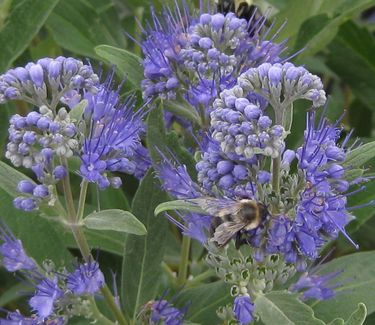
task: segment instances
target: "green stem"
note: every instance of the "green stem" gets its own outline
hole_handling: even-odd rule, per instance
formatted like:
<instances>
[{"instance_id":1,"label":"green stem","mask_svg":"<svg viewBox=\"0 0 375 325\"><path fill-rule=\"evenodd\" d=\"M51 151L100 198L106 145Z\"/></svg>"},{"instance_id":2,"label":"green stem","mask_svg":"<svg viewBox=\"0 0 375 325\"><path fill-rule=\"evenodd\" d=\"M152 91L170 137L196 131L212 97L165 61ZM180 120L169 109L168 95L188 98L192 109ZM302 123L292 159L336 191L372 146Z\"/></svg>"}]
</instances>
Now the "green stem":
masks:
<instances>
[{"instance_id":1,"label":"green stem","mask_svg":"<svg viewBox=\"0 0 375 325\"><path fill-rule=\"evenodd\" d=\"M179 266L179 270L176 284L177 284L178 287L182 287L185 283L187 279L189 260L190 246L191 242L191 238L186 236L183 236L182 246L181 251L181 258Z\"/></svg>"},{"instance_id":2,"label":"green stem","mask_svg":"<svg viewBox=\"0 0 375 325\"><path fill-rule=\"evenodd\" d=\"M170 282L174 284L176 279L175 275L174 273L168 265L167 263L163 262L162 261L161 265L163 269L166 273L168 277Z\"/></svg>"},{"instance_id":3,"label":"green stem","mask_svg":"<svg viewBox=\"0 0 375 325\"><path fill-rule=\"evenodd\" d=\"M273 158L272 161L272 187L273 191L277 194L279 194L280 188L280 174L281 162L281 158L280 153L277 158ZM280 106L281 107L275 108L278 106L274 106L275 112L275 124L284 126L285 127L284 122L285 124L284 118L285 116L284 107Z\"/></svg>"},{"instance_id":4,"label":"green stem","mask_svg":"<svg viewBox=\"0 0 375 325\"><path fill-rule=\"evenodd\" d=\"M137 7L134 11L135 16L140 23L142 23L144 11L144 7ZM142 35L142 31L138 24L135 24L135 36L137 43L135 44L140 44L141 42ZM141 48L137 46L134 49L134 53L139 56L141 56Z\"/></svg>"},{"instance_id":5,"label":"green stem","mask_svg":"<svg viewBox=\"0 0 375 325\"><path fill-rule=\"evenodd\" d=\"M63 178L62 182L64 195L66 204L66 208L68 212L68 218L71 223L75 223L76 212L74 204L74 202L71 189L69 173L67 173L67 175ZM64 167L68 170L68 163L66 159L67 158L61 158L61 162Z\"/></svg>"},{"instance_id":6,"label":"green stem","mask_svg":"<svg viewBox=\"0 0 375 325\"><path fill-rule=\"evenodd\" d=\"M93 298L89 298L89 299L91 302L91 310L93 314L92 317L98 324L109 325L115 325L115 323L110 320L103 315L99 310Z\"/></svg>"},{"instance_id":7,"label":"green stem","mask_svg":"<svg viewBox=\"0 0 375 325\"><path fill-rule=\"evenodd\" d=\"M281 162L281 158L279 155L278 157L273 159L272 162L272 187L273 191L277 194L279 194L280 188L280 172Z\"/></svg>"},{"instance_id":8,"label":"green stem","mask_svg":"<svg viewBox=\"0 0 375 325\"><path fill-rule=\"evenodd\" d=\"M88 186L88 182L84 180L83 180L81 184L81 189L80 194L78 207L77 214L77 220L79 224L81 220L82 222L84 211L86 198Z\"/></svg>"},{"instance_id":9,"label":"green stem","mask_svg":"<svg viewBox=\"0 0 375 325\"><path fill-rule=\"evenodd\" d=\"M84 260L87 262L89 262L93 260L90 249L81 227L77 222L80 216L76 212L70 184L69 175L68 175L63 178L63 189L68 213L68 217L70 224L70 228ZM128 325L126 320L120 309L117 305L114 298L107 285L101 288L101 292L109 308L117 320L118 324L123 325ZM87 184L84 180L82 183L78 207L78 211L83 214L84 204L86 200L87 188ZM62 160L65 167L67 167L67 160Z\"/></svg>"},{"instance_id":10,"label":"green stem","mask_svg":"<svg viewBox=\"0 0 375 325\"><path fill-rule=\"evenodd\" d=\"M126 320L120 309L116 304L115 299L107 285L106 284L101 288L101 292L109 308L117 320L119 325L127 325ZM93 260L88 244L79 225L78 227L71 227L78 246L85 261L88 262Z\"/></svg>"},{"instance_id":11,"label":"green stem","mask_svg":"<svg viewBox=\"0 0 375 325\"><path fill-rule=\"evenodd\" d=\"M128 323L119 307L116 303L115 299L108 286L106 284L101 288L101 292L109 308L114 315L120 325L127 325Z\"/></svg>"},{"instance_id":12,"label":"green stem","mask_svg":"<svg viewBox=\"0 0 375 325\"><path fill-rule=\"evenodd\" d=\"M188 288L190 288L200 284L205 280L211 277L216 275L215 271L212 269L208 269L208 270L200 274L192 279L193 280L188 281L185 287Z\"/></svg>"}]
</instances>

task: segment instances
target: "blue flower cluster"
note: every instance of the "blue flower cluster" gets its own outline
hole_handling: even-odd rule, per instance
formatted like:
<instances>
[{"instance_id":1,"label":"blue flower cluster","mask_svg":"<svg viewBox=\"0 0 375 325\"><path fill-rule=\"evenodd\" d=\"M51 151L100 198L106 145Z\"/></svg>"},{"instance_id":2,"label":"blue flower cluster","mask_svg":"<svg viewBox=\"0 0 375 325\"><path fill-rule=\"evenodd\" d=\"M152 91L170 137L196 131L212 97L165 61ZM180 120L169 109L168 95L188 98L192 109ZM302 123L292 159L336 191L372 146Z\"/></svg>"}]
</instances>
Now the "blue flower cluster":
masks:
<instances>
[{"instance_id":1,"label":"blue flower cluster","mask_svg":"<svg viewBox=\"0 0 375 325\"><path fill-rule=\"evenodd\" d=\"M35 287L35 291L29 301L32 312L31 316L25 317L18 312L9 312L6 319L0 319L0 324L25 324L36 325L48 323L49 324L66 324L68 319L69 312L65 308L72 310L71 306L75 304L83 305L82 298L95 294L104 286L105 282L103 274L100 270L97 261L91 261L77 266L75 270L71 273L65 272L55 272L50 269L46 271L41 267L31 258L27 254L24 249L21 241L15 237L9 229L4 223L0 229L0 241L1 239L0 251L1 263L7 271L12 272L19 271L26 278L29 283ZM83 310L81 307L76 310Z\"/></svg>"},{"instance_id":2,"label":"blue flower cluster","mask_svg":"<svg viewBox=\"0 0 375 325\"><path fill-rule=\"evenodd\" d=\"M219 142L222 152L228 155L237 155L239 159L251 159L255 154L260 154L274 158L280 155L284 148L285 129L280 125L273 125L271 118L263 113L264 106L252 93L248 99L241 87L237 86L224 91L220 95L220 99L215 100L213 106L213 110L211 114L211 119L212 137Z\"/></svg>"},{"instance_id":3,"label":"blue flower cluster","mask_svg":"<svg viewBox=\"0 0 375 325\"><path fill-rule=\"evenodd\" d=\"M267 62L255 68L251 68L238 77L238 85L243 89L244 93L251 91L259 94L269 102L275 111L276 114L298 99L306 99L312 102L314 107L319 107L325 104L326 98L322 83L319 77L312 74L303 67L295 67L291 62L271 64L273 62Z\"/></svg>"},{"instance_id":4,"label":"blue flower cluster","mask_svg":"<svg viewBox=\"0 0 375 325\"><path fill-rule=\"evenodd\" d=\"M142 83L144 99L157 96L162 98L171 99L181 96L191 105L196 108L201 107L206 115L210 112L207 109L219 92L234 84L239 74L251 67L255 67L264 62L276 63L281 61L280 54L284 49L284 43L278 44L263 38L269 33L264 28L265 17L248 21L236 17L234 13L229 14L200 12L198 16L192 15L186 5L181 10L176 6L175 11L165 7L161 20L153 11L153 23L145 31L145 38L141 45L145 57L143 62L145 78Z\"/></svg>"},{"instance_id":5,"label":"blue flower cluster","mask_svg":"<svg viewBox=\"0 0 375 325\"><path fill-rule=\"evenodd\" d=\"M150 320L151 324L159 324L161 323L167 325L182 325L186 311L187 310L180 310L175 307L166 300L160 299L153 302L151 306L151 315Z\"/></svg>"},{"instance_id":6,"label":"blue flower cluster","mask_svg":"<svg viewBox=\"0 0 375 325\"><path fill-rule=\"evenodd\" d=\"M300 292L302 300L314 299L319 300L325 300L333 298L336 294L335 289L341 285L339 283L331 284L329 283L333 280L341 273L341 271L337 271L321 275L320 275L315 272L304 272L298 280L298 281L291 285L292 286L288 289L293 292Z\"/></svg>"},{"instance_id":7,"label":"blue flower cluster","mask_svg":"<svg viewBox=\"0 0 375 325\"><path fill-rule=\"evenodd\" d=\"M32 271L37 269L36 263L26 254L21 241L15 237L7 226L3 222L0 228L0 239L2 242L0 246L0 252L2 259L2 264L8 272L13 272L21 270Z\"/></svg>"},{"instance_id":8,"label":"blue flower cluster","mask_svg":"<svg viewBox=\"0 0 375 325\"><path fill-rule=\"evenodd\" d=\"M348 192L350 186L367 180L363 177L348 180L345 172L346 168L344 164L348 150L345 146L349 139L350 133L344 140L340 147L337 142L340 138L341 130L337 125L330 125L323 115L316 127L315 118L316 113L310 112L307 118L307 127L305 131L305 140L303 146L298 149L296 153L300 174L304 175L304 183L299 192L294 209L288 212L289 216L284 214L274 216L268 232L268 242L266 246L266 252L271 253L279 252L284 254L286 259L290 263L297 263L301 270L307 266L303 259L306 258L314 260L319 256L319 250L328 240L335 239L340 232L356 247L357 246L346 233L345 227L354 217L349 212L357 207L348 207L347 197L353 193Z\"/></svg>"},{"instance_id":9,"label":"blue flower cluster","mask_svg":"<svg viewBox=\"0 0 375 325\"><path fill-rule=\"evenodd\" d=\"M302 67L297 67L290 63L264 63L257 67L250 68L238 77L236 84L223 90L206 108L210 115L210 129L203 137L200 144L200 158L195 166L198 172L197 183L193 182L185 167L166 162L161 166L159 175L163 183L163 188L173 196L180 199L190 199L207 196L225 199L239 200L245 198L261 202L267 206L268 213L255 229L240 232L244 242L249 245L255 261L262 263L267 255L279 254L298 271L305 271L308 262L318 258L322 246L342 233L354 244L345 231L345 227L354 217L349 212L357 207L347 206L347 197L353 193L349 192L350 186L366 181L366 176L348 180L345 163L347 154L352 148L346 149L350 134L339 144L341 129L338 125L340 120L333 125L328 122L323 111L321 119L316 123L316 109L325 103L326 97L320 79ZM299 99L311 101L313 109L308 112L303 146L294 151L286 148L285 141L291 126L292 104ZM234 305L234 314L240 323L247 324L252 320L254 307L250 296L237 296ZM201 227L192 233L187 226L189 218L182 216L185 226L170 217L168 218L177 225L189 236L201 240L206 236L206 245L209 249L208 222L199 215L194 215L194 224L199 224L196 218L201 218ZM334 295L334 289L313 289L310 285L304 292L303 298L328 299ZM297 165L297 173L290 167L293 163Z\"/></svg>"},{"instance_id":10,"label":"blue flower cluster","mask_svg":"<svg viewBox=\"0 0 375 325\"><path fill-rule=\"evenodd\" d=\"M245 325L250 323L253 319L253 314L255 307L249 295L240 295L235 298L233 311L235 315L236 318L241 325Z\"/></svg>"},{"instance_id":11,"label":"blue flower cluster","mask_svg":"<svg viewBox=\"0 0 375 325\"><path fill-rule=\"evenodd\" d=\"M201 190L198 185L191 178L187 171L186 166L171 162L166 156L163 155L163 162L157 166L158 177L162 180L162 188L174 198L179 199L198 198L201 194ZM182 224L166 213L169 220L175 224L182 230L183 234L197 240L203 244L207 239L207 230L209 229L211 222L211 217L209 216L193 213L186 214L179 214L179 217L183 220Z\"/></svg>"},{"instance_id":12,"label":"blue flower cluster","mask_svg":"<svg viewBox=\"0 0 375 325\"><path fill-rule=\"evenodd\" d=\"M119 97L120 86L116 91L112 91L112 84L113 72L107 79L105 83L101 84L97 93L93 94L88 93L86 97L88 104L84 111L83 118L86 123L86 131L83 135L81 154L81 162L80 172L83 178L90 182L95 182L102 189L106 188L111 185L116 188L121 187L121 179L118 177L108 178L106 174L109 172L121 172L134 175L139 178L143 176L150 166L150 161L147 151L143 146L141 142L141 136L145 130L142 120L145 111L142 108L134 113L135 99L132 95L122 103Z\"/></svg>"},{"instance_id":13,"label":"blue flower cluster","mask_svg":"<svg viewBox=\"0 0 375 325\"><path fill-rule=\"evenodd\" d=\"M39 60L35 63L31 62L24 67L19 67L9 70L4 74L0 76L0 103L16 99L25 101L38 106L45 105L54 107L60 101L64 102L64 95L68 93L70 98L74 98L77 104L80 100L80 90L95 91L99 80L98 76L93 71L91 66L83 64L82 61L69 57L68 58L60 56L54 59L50 58L44 58Z\"/></svg>"},{"instance_id":14,"label":"blue flower cluster","mask_svg":"<svg viewBox=\"0 0 375 325\"><path fill-rule=\"evenodd\" d=\"M0 76L0 102L15 99L23 100L38 106L37 110L29 113L25 116L15 114L10 118L9 139L5 156L17 167L22 166L32 170L40 184L27 180L20 181L17 189L20 194L14 201L14 206L25 211L35 210L42 204L54 206L57 198L56 184L67 176L68 161L73 155L81 158L80 175L87 181L96 183L102 190L110 186L118 189L122 184L121 177L111 177L109 173L118 172L130 174L140 179L150 167L150 160L147 149L142 145L141 138L145 130L142 120L146 109L141 108L135 112L135 96L129 96L122 103L119 97L120 87L112 91L114 71L110 73L104 83L99 83L99 78L89 65L84 65L81 61L71 58L59 57L55 59L45 58L11 70ZM68 108L60 107L65 104Z\"/></svg>"},{"instance_id":15,"label":"blue flower cluster","mask_svg":"<svg viewBox=\"0 0 375 325\"><path fill-rule=\"evenodd\" d=\"M21 181L18 185L18 191L23 195L15 199L14 203L15 207L26 211L30 211L38 207L42 201L54 206L55 196L53 192L53 186L64 177L67 173L66 167L53 157L66 158L70 158L78 148L78 142L76 138L77 132L76 126L72 121L67 111L62 107L56 116L53 113L47 106L41 106L38 112L34 111L29 113L24 117L17 114L11 117L9 131L9 140L5 156L17 167L22 166L32 170L41 185L36 185L29 181Z\"/></svg>"},{"instance_id":16,"label":"blue flower cluster","mask_svg":"<svg viewBox=\"0 0 375 325\"><path fill-rule=\"evenodd\" d=\"M250 171L248 168L249 165L254 165L257 161L256 157L242 159L242 157L236 154L225 154L222 150L218 141L212 139L210 135L207 135L203 140L201 144L201 160L195 165L198 172L198 181L202 188L208 193L212 193L215 188L219 188L226 195L231 197L236 196L244 198L253 198L255 194L254 184L250 180Z\"/></svg>"}]
</instances>

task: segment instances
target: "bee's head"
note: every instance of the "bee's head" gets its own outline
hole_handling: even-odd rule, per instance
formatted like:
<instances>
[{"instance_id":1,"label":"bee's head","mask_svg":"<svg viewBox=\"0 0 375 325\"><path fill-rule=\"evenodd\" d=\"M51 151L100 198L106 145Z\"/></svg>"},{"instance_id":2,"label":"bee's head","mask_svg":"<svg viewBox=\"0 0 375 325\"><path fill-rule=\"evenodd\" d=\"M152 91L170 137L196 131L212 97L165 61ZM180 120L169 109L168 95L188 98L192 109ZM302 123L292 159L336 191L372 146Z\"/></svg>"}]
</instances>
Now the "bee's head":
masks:
<instances>
[{"instance_id":1,"label":"bee's head","mask_svg":"<svg viewBox=\"0 0 375 325\"><path fill-rule=\"evenodd\" d=\"M262 220L268 216L269 215L270 215L268 208L268 206L260 202L257 203L260 217Z\"/></svg>"}]
</instances>

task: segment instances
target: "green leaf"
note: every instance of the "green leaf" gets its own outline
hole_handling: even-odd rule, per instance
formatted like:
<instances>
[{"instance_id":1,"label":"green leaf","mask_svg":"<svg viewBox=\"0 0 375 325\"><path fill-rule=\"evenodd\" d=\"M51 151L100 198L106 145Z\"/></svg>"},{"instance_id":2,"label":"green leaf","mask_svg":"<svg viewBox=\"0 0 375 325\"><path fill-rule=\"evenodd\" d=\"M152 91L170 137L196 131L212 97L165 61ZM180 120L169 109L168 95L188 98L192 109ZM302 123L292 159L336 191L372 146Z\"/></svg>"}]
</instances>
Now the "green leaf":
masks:
<instances>
[{"instance_id":1,"label":"green leaf","mask_svg":"<svg viewBox=\"0 0 375 325\"><path fill-rule=\"evenodd\" d=\"M280 24L287 20L288 22L285 26L280 32L277 38L279 40L284 40L290 38L289 44L292 44L297 33L300 27L304 21L318 12L322 0L309 0L301 1L297 0L289 1L288 5L275 16L276 21Z\"/></svg>"},{"instance_id":2,"label":"green leaf","mask_svg":"<svg viewBox=\"0 0 375 325\"><path fill-rule=\"evenodd\" d=\"M186 317L188 320L202 324L218 324L219 320L216 314L216 310L221 306L225 305L230 302L231 298L230 293L230 286L221 281L217 281L209 284L203 284L197 287L182 290L178 295L176 301L176 306L183 306L189 304L188 312Z\"/></svg>"},{"instance_id":3,"label":"green leaf","mask_svg":"<svg viewBox=\"0 0 375 325\"><path fill-rule=\"evenodd\" d=\"M1 294L0 299L0 307L4 307L10 303L18 299L22 296L28 295L33 293L34 289L34 288L30 287L27 283L21 282L12 286Z\"/></svg>"},{"instance_id":4,"label":"green leaf","mask_svg":"<svg viewBox=\"0 0 375 325\"><path fill-rule=\"evenodd\" d=\"M366 188L364 191L357 193L353 195L348 198L348 206L353 206L362 205L368 203L373 200L375 200L375 182L370 182L366 184ZM356 218L348 224L347 230L351 233L357 230L361 226L367 222L374 214L374 206L370 205L371 206L363 207L353 212Z\"/></svg>"},{"instance_id":5,"label":"green leaf","mask_svg":"<svg viewBox=\"0 0 375 325\"><path fill-rule=\"evenodd\" d=\"M164 103L163 101L163 108L168 111L174 114L183 118L185 118L192 122L196 123L200 126L202 124L202 120L195 109L191 106L187 104L184 102L180 103L173 101L174 102L169 101L165 101Z\"/></svg>"},{"instance_id":6,"label":"green leaf","mask_svg":"<svg viewBox=\"0 0 375 325\"><path fill-rule=\"evenodd\" d=\"M4 22L8 15L10 10L11 5L13 0L2 0L4 1L0 2L0 31L3 27Z\"/></svg>"},{"instance_id":7,"label":"green leaf","mask_svg":"<svg viewBox=\"0 0 375 325\"><path fill-rule=\"evenodd\" d=\"M326 325L344 325L345 323L345 321L341 318L337 318L333 320Z\"/></svg>"},{"instance_id":8,"label":"green leaf","mask_svg":"<svg viewBox=\"0 0 375 325\"><path fill-rule=\"evenodd\" d=\"M293 102L291 105L286 108L285 113L285 121L284 123L285 127L285 131L289 134L291 130L293 122Z\"/></svg>"},{"instance_id":9,"label":"green leaf","mask_svg":"<svg viewBox=\"0 0 375 325\"><path fill-rule=\"evenodd\" d=\"M147 141L148 147L153 164L157 169L157 167L163 159L160 152L168 158L170 158L172 162L177 158L178 162L185 165L189 174L194 181L196 175L195 162L192 156L179 142L178 136L173 132L167 133L165 129L163 115L163 110L159 107L151 111L148 116L147 123ZM170 157L172 152L174 157Z\"/></svg>"},{"instance_id":10,"label":"green leaf","mask_svg":"<svg viewBox=\"0 0 375 325\"><path fill-rule=\"evenodd\" d=\"M339 77L351 87L355 95L370 109L375 110L375 95L373 90L375 87L375 58L373 54L375 51L375 41L372 35L366 28L361 28L352 22L348 22L341 27L337 36L329 47L330 53L328 57L327 64Z\"/></svg>"},{"instance_id":11,"label":"green leaf","mask_svg":"<svg viewBox=\"0 0 375 325\"><path fill-rule=\"evenodd\" d=\"M121 189L120 189L109 188L104 191L99 191L98 193L100 200L100 205L101 209L108 209L115 208L124 210L128 211L130 210L130 206L129 201L125 194L123 190Z\"/></svg>"},{"instance_id":12,"label":"green leaf","mask_svg":"<svg viewBox=\"0 0 375 325\"><path fill-rule=\"evenodd\" d=\"M70 118L76 121L80 121L82 117L84 111L88 104L88 101L85 99L84 99L73 108L75 109L70 110L69 114Z\"/></svg>"},{"instance_id":13,"label":"green leaf","mask_svg":"<svg viewBox=\"0 0 375 325\"><path fill-rule=\"evenodd\" d=\"M132 83L132 85L138 89L140 89L141 82L143 78L143 70L141 64L141 59L137 56L129 51L111 46L105 45L100 45L95 47L95 51L98 56L102 58L109 63L114 64L118 70L118 72L122 78L125 77Z\"/></svg>"},{"instance_id":14,"label":"green leaf","mask_svg":"<svg viewBox=\"0 0 375 325\"><path fill-rule=\"evenodd\" d=\"M375 251L362 252L340 257L328 263L322 265L318 274L324 274L341 270L343 271L335 278L335 282L342 285L335 289L337 294L333 299L313 302L311 306L314 310L316 316L327 322L335 318L341 318L345 319L349 318L352 310L361 302L366 304L368 315L375 311L375 302L374 298L375 284Z\"/></svg>"},{"instance_id":15,"label":"green leaf","mask_svg":"<svg viewBox=\"0 0 375 325\"><path fill-rule=\"evenodd\" d=\"M350 182L360 177L364 174L364 170L363 169L359 169L355 168L357 169L347 169L345 172L345 180L349 182Z\"/></svg>"},{"instance_id":16,"label":"green leaf","mask_svg":"<svg viewBox=\"0 0 375 325\"><path fill-rule=\"evenodd\" d=\"M358 306L357 310L356 310L351 314L349 318L345 323L345 325L362 325L366 319L367 313L366 305L362 303L359 303Z\"/></svg>"},{"instance_id":17,"label":"green leaf","mask_svg":"<svg viewBox=\"0 0 375 325\"><path fill-rule=\"evenodd\" d=\"M337 32L338 28L339 21L336 21L336 24L329 25L332 21L327 14L319 14L308 19L303 23L299 31L294 48L298 50L307 46L306 51L310 51L310 53L316 52L322 48L320 44L327 44L333 39ZM322 38L315 38L315 35L322 35ZM324 41L319 44L319 40Z\"/></svg>"},{"instance_id":18,"label":"green leaf","mask_svg":"<svg viewBox=\"0 0 375 325\"><path fill-rule=\"evenodd\" d=\"M150 170L141 182L134 199L132 208L132 212L139 217L141 222L147 227L147 235L141 237L132 235L128 235L125 242L125 247L123 259L121 296L124 297L123 302L125 311L130 318L135 319L138 312L141 306L150 300L154 299L160 282L162 273L161 264L164 255L166 235L165 234L168 230L168 224L166 218L155 218L153 213L156 206L160 203L166 200L166 194L161 191L152 170Z\"/></svg>"},{"instance_id":19,"label":"green leaf","mask_svg":"<svg viewBox=\"0 0 375 325\"><path fill-rule=\"evenodd\" d=\"M1 105L0 110L0 152L4 153L5 151L5 147L7 143L8 135L9 120L11 109L13 108L13 104L14 103L10 102L4 105Z\"/></svg>"},{"instance_id":20,"label":"green leaf","mask_svg":"<svg viewBox=\"0 0 375 325\"><path fill-rule=\"evenodd\" d=\"M375 157L375 141L373 141L360 146L357 148L353 150L348 153L345 161L343 164L343 166L352 168L364 166L363 165L370 160Z\"/></svg>"},{"instance_id":21,"label":"green leaf","mask_svg":"<svg viewBox=\"0 0 375 325\"><path fill-rule=\"evenodd\" d=\"M107 1L65 0L60 2L50 16L47 22L47 26L56 42L65 49L85 57L99 58L94 51L95 46L102 44L106 44L119 47L125 47L127 42L122 24L118 17L120 16L113 3Z\"/></svg>"},{"instance_id":22,"label":"green leaf","mask_svg":"<svg viewBox=\"0 0 375 325\"><path fill-rule=\"evenodd\" d=\"M294 33L299 31L296 44L294 46L295 51L305 48L305 49L298 57L297 61L301 63L301 59L313 54L326 47L330 43L337 33L339 27L349 19L358 13L373 5L373 0L357 0L355 1L342 0L338 1L316 1L316 4L321 3L319 10L314 9L304 17L301 29L294 29ZM300 2L302 6L306 2ZM298 21L303 20L300 17ZM306 5L307 11L309 9ZM339 53L340 55L345 53ZM354 77L353 80L357 80Z\"/></svg>"},{"instance_id":23,"label":"green leaf","mask_svg":"<svg viewBox=\"0 0 375 325\"><path fill-rule=\"evenodd\" d=\"M355 136L362 138L371 138L373 125L373 121L375 114L375 109L369 107L364 103L357 97L353 101L352 100L348 109L348 115L350 128L355 130ZM348 91L348 87L346 87L346 91Z\"/></svg>"},{"instance_id":24,"label":"green leaf","mask_svg":"<svg viewBox=\"0 0 375 325\"><path fill-rule=\"evenodd\" d=\"M28 180L34 183L32 179L23 174L12 167L1 161L0 162L0 188L7 192L9 194L13 197L15 197L19 196L19 192L17 191L17 187L18 183L22 180Z\"/></svg>"},{"instance_id":25,"label":"green leaf","mask_svg":"<svg viewBox=\"0 0 375 325\"><path fill-rule=\"evenodd\" d=\"M285 325L306 324L313 325L324 325L325 323L314 316L314 312L310 307L299 300L297 294L292 294L286 291L276 291L257 296L254 303L256 307L255 311L260 317L262 321L265 325L272 325L276 324Z\"/></svg>"},{"instance_id":26,"label":"green leaf","mask_svg":"<svg viewBox=\"0 0 375 325\"><path fill-rule=\"evenodd\" d=\"M22 53L27 47L33 38L38 32L58 2L58 0L23 0L15 2L15 3L8 16L3 27L0 32L0 42L1 46L0 57L0 71L6 70Z\"/></svg>"},{"instance_id":27,"label":"green leaf","mask_svg":"<svg viewBox=\"0 0 375 325\"><path fill-rule=\"evenodd\" d=\"M46 259L51 259L57 266L66 265L70 265L71 261L71 256L69 252L66 248L65 235L60 225L52 222L38 215L37 212L25 212L14 208L12 202L12 197L2 189L0 189L0 219L3 220L12 231L17 238L21 239L26 252L38 262L40 263Z\"/></svg>"},{"instance_id":28,"label":"green leaf","mask_svg":"<svg viewBox=\"0 0 375 325\"><path fill-rule=\"evenodd\" d=\"M12 167L1 161L0 162L0 188L10 195L14 198L20 195L18 191L17 192L17 187L18 183L22 180L28 180L33 183L35 182L25 175L18 171ZM47 204L41 205L39 208L41 212L48 216L54 216L58 215L60 210L57 204L60 204L60 202L57 202L55 207L48 206Z\"/></svg>"},{"instance_id":29,"label":"green leaf","mask_svg":"<svg viewBox=\"0 0 375 325\"><path fill-rule=\"evenodd\" d=\"M119 256L123 256L123 251L126 234L124 233L113 231L105 231L89 229L85 228L84 231L85 236L88 242L90 247L98 248L102 251L106 251ZM70 248L77 248L76 242L73 236L68 232L64 237L65 245Z\"/></svg>"},{"instance_id":30,"label":"green leaf","mask_svg":"<svg viewBox=\"0 0 375 325\"><path fill-rule=\"evenodd\" d=\"M204 214L206 213L196 202L195 204L195 199L192 199L188 201L184 200L175 200L161 203L156 207L154 212L155 216L156 216L165 211L176 210L180 210L198 213Z\"/></svg>"},{"instance_id":31,"label":"green leaf","mask_svg":"<svg viewBox=\"0 0 375 325\"><path fill-rule=\"evenodd\" d=\"M87 216L83 221L86 227L90 229L101 230L109 230L127 233L138 235L145 235L147 232L145 227L133 214L128 211L124 211L119 209L111 209L92 213Z\"/></svg>"}]
</instances>

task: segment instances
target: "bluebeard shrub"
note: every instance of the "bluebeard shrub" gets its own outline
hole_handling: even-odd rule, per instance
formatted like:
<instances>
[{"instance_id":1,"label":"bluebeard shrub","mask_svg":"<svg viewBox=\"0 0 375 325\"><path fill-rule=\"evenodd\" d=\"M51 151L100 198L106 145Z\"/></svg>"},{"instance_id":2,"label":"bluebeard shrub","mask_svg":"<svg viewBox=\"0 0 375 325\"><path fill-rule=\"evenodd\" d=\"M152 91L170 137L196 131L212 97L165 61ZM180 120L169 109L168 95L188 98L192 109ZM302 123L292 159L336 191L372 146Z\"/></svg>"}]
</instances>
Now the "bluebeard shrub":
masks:
<instances>
[{"instance_id":1,"label":"bluebeard shrub","mask_svg":"<svg viewBox=\"0 0 375 325\"><path fill-rule=\"evenodd\" d=\"M342 270L325 273L311 267L320 257L325 247L342 233L357 249L358 245L348 235L346 227L354 218L352 211L363 206L374 205L373 201L357 206L350 206L347 198L365 189L362 184L370 180L364 169L358 168L359 173L351 173L350 157L353 151L362 148L340 126L343 116L332 124L319 108L326 104L326 96L321 79L301 66L295 66L284 54L286 41L275 43L274 25L267 26L267 17L254 14L248 19L239 18L232 12L222 13L203 6L195 13L184 2L180 9L164 7L160 16L153 10L140 44L144 57L142 63L144 78L140 86L144 102L138 109L135 93L122 97L123 83L115 87L115 73L113 68L105 79L97 75L90 65L69 57L45 58L9 70L0 77L0 103L18 99L34 106L33 110L24 115L16 114L10 118L9 135L5 156L13 166L29 169L34 176L19 181L16 189L19 194L13 201L15 208L27 211L41 210L46 218L50 207L61 224L71 231L84 260L72 270L67 266L57 267L48 260L41 265L27 255L22 243L4 224L0 228L0 262L8 272L16 272L32 286L33 295L28 299L29 316L23 316L19 311L9 312L0 324L65 324L74 317L84 317L98 323L115 324L99 312L94 296L105 299L118 324L125 325L128 321L122 313L115 279L115 297L108 289L98 263L93 259L82 227L112 231L122 227L136 228L138 223L123 211L114 219L115 208L109 212L98 211L105 220L98 219L96 212L84 217L88 183L93 183L101 190L122 187L121 173L141 179L152 166L148 149L143 141L147 131L144 120L156 99L165 106L177 104L174 110L163 112L167 130L178 124L183 137L177 141L189 143L189 152L195 156L196 175L190 175L187 166L180 163L170 148L168 157L160 152L161 159L154 167L162 189L179 202L180 211L164 215L182 232L175 231L176 238L182 237L183 252L176 280L174 270L163 264L175 291L184 293L193 287L204 267L212 268L201 275L204 279L216 277L228 285L231 302L217 310L217 314L225 323L248 324L258 320L257 299L281 288L300 301L330 299L336 296L336 289L342 284L336 281ZM187 316L187 308L161 298L145 302L137 296L134 322L145 324L183 325ZM286 139L293 130L293 103L301 99L309 104L303 141L298 148L288 148ZM205 266L190 264L192 278L185 289L181 280L188 269L190 243L189 238L197 240L201 258L205 249ZM76 208L70 183L69 172L73 172L81 178L80 194ZM191 109L192 114L179 112L180 107ZM60 203L61 191L66 205ZM187 121L186 114L195 118Z\"/></svg>"}]
</instances>

